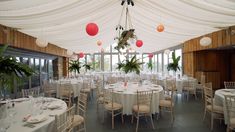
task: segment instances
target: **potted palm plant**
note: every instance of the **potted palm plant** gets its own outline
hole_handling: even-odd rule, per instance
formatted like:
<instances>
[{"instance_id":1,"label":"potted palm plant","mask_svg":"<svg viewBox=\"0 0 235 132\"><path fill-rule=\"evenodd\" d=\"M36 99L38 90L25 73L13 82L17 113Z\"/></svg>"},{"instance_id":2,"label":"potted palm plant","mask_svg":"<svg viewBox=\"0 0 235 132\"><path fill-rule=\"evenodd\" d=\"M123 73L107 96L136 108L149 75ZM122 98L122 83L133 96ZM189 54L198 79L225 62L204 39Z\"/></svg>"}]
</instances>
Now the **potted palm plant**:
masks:
<instances>
[{"instance_id":1,"label":"potted palm plant","mask_svg":"<svg viewBox=\"0 0 235 132\"><path fill-rule=\"evenodd\" d=\"M167 69L168 71L172 70L175 74L177 71L178 70L180 70L179 64L180 58L180 56L176 57L175 54L175 52L172 52L172 63L170 63L167 65Z\"/></svg>"},{"instance_id":2,"label":"potted palm plant","mask_svg":"<svg viewBox=\"0 0 235 132\"><path fill-rule=\"evenodd\" d=\"M3 53L5 52L8 47L8 45L4 45L4 46L0 48L0 90L3 90L4 94L4 100L6 95L6 90L9 90L11 87L13 90L14 85L14 83L13 85L15 79L18 79L24 76L28 76L27 77L31 76L34 72L29 66L20 62L19 62L13 57L9 55L5 56Z\"/></svg>"},{"instance_id":3,"label":"potted palm plant","mask_svg":"<svg viewBox=\"0 0 235 132\"><path fill-rule=\"evenodd\" d=\"M75 77L77 72L79 75L81 67L80 64L79 60L71 60L69 63L69 70L70 72L74 72L75 73Z\"/></svg>"}]
</instances>

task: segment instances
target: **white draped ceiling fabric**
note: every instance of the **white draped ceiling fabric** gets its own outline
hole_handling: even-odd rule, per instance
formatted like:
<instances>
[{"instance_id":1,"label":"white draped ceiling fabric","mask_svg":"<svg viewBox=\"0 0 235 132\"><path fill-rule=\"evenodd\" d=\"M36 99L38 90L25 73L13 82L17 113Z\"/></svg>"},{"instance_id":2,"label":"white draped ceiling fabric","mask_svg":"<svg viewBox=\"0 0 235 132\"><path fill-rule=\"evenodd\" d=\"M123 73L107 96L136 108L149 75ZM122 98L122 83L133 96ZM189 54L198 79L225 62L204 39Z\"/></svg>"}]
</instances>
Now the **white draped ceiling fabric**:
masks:
<instances>
[{"instance_id":1,"label":"white draped ceiling fabric","mask_svg":"<svg viewBox=\"0 0 235 132\"><path fill-rule=\"evenodd\" d=\"M20 31L35 37L40 37L43 29L43 34L49 42L70 50L77 52L91 52L98 51L97 41L100 40L103 42L102 47L106 47L115 42L114 38L116 34L115 28L119 21L122 9L121 0L0 0L0 24L16 28ZM187 40L230 26L235 25L235 0L133 0L135 4L134 8L129 5L129 9L133 25L136 34L139 39L143 40L144 44L142 48L137 48L134 44L132 47L140 52L152 52L162 50L182 43ZM93 37L87 35L85 28L90 21L98 24L99 28L99 34ZM161 23L165 24L165 31L160 33L156 31L156 26Z\"/></svg>"}]
</instances>

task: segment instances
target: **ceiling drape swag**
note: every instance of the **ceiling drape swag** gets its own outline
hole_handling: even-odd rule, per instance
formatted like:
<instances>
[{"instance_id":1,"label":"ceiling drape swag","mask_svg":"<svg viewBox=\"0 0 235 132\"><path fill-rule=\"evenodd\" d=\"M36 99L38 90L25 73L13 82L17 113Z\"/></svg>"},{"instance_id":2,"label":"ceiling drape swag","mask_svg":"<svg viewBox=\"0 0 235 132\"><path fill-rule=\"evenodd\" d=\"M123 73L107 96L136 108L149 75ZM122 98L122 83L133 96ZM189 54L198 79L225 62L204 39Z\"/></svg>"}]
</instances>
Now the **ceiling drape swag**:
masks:
<instances>
[{"instance_id":1,"label":"ceiling drape swag","mask_svg":"<svg viewBox=\"0 0 235 132\"><path fill-rule=\"evenodd\" d=\"M120 17L120 13L123 7L120 4L121 0L22 0L13 0L9 1L0 1L0 24L20 29L20 31L35 37L40 37L40 30L43 26L45 35L50 43L52 43L64 48L77 52L79 51L90 52L98 51L97 40L102 40L102 48L114 43L115 43L114 36L116 35L115 28ZM145 47L137 49L140 52L152 52L168 48L179 44L187 40L230 26L235 25L235 1L227 0L147 0L134 0L135 5L134 8L128 8L131 13L131 21L136 33L144 42ZM85 31L85 26L92 20L100 26L99 35L92 37L88 37ZM162 22L164 23L165 30L161 33L156 32L156 25Z\"/></svg>"}]
</instances>

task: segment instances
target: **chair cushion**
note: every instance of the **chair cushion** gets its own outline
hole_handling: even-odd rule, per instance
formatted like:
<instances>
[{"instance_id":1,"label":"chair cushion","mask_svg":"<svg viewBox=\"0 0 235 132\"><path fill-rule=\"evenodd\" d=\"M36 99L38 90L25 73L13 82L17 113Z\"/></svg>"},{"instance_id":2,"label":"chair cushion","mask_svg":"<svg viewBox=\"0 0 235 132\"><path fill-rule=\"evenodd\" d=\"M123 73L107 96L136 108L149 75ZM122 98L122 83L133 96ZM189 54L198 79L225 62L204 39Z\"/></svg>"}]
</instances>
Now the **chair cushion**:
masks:
<instances>
[{"instance_id":1,"label":"chair cushion","mask_svg":"<svg viewBox=\"0 0 235 132\"><path fill-rule=\"evenodd\" d=\"M133 107L133 111L137 113L137 112L142 113L149 113L150 111L150 107L148 105L140 104L139 107L139 112L138 109L138 105L134 105Z\"/></svg>"},{"instance_id":2,"label":"chair cushion","mask_svg":"<svg viewBox=\"0 0 235 132\"><path fill-rule=\"evenodd\" d=\"M221 114L225 113L223 111L223 107L215 105L213 105L213 112ZM207 110L212 111L212 105L207 105L206 108Z\"/></svg>"},{"instance_id":3,"label":"chair cushion","mask_svg":"<svg viewBox=\"0 0 235 132\"><path fill-rule=\"evenodd\" d=\"M82 91L80 92L89 93L91 92L91 89L87 88L85 88L80 90Z\"/></svg>"},{"instance_id":4,"label":"chair cushion","mask_svg":"<svg viewBox=\"0 0 235 132\"><path fill-rule=\"evenodd\" d=\"M79 125L83 123L84 121L84 117L83 117L79 115L74 115L73 126L74 127Z\"/></svg>"},{"instance_id":5,"label":"chair cushion","mask_svg":"<svg viewBox=\"0 0 235 132\"><path fill-rule=\"evenodd\" d=\"M122 109L122 105L118 103L114 102L113 103L113 108L112 106L112 102L110 102L104 105L105 109L112 111L118 110Z\"/></svg>"},{"instance_id":6,"label":"chair cushion","mask_svg":"<svg viewBox=\"0 0 235 132\"><path fill-rule=\"evenodd\" d=\"M160 100L159 105L159 106L164 107L172 107L174 106L174 103L172 103L172 106L171 105L171 100Z\"/></svg>"},{"instance_id":7,"label":"chair cushion","mask_svg":"<svg viewBox=\"0 0 235 132\"><path fill-rule=\"evenodd\" d=\"M104 101L104 97L98 97L97 100L98 103L103 103Z\"/></svg>"},{"instance_id":8,"label":"chair cushion","mask_svg":"<svg viewBox=\"0 0 235 132\"><path fill-rule=\"evenodd\" d=\"M231 118L230 121L230 126L233 128L235 128L235 118Z\"/></svg>"}]
</instances>

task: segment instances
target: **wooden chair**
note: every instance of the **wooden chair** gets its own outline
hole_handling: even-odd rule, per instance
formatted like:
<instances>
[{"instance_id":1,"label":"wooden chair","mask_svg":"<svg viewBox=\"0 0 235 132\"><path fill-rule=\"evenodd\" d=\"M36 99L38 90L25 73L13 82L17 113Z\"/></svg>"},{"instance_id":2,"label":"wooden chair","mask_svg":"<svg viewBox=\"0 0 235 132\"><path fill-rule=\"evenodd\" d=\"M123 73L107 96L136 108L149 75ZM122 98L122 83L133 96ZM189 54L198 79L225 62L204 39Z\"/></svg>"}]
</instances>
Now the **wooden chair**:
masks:
<instances>
[{"instance_id":1,"label":"wooden chair","mask_svg":"<svg viewBox=\"0 0 235 132\"><path fill-rule=\"evenodd\" d=\"M203 87L205 84L205 75L201 75L200 80L200 84L197 84L196 88L196 92L200 92L203 99L204 93Z\"/></svg>"},{"instance_id":2,"label":"wooden chair","mask_svg":"<svg viewBox=\"0 0 235 132\"><path fill-rule=\"evenodd\" d=\"M165 80L164 95L165 99L170 99L175 95L173 94L177 92L176 85L176 79L167 79Z\"/></svg>"},{"instance_id":3,"label":"wooden chair","mask_svg":"<svg viewBox=\"0 0 235 132\"><path fill-rule=\"evenodd\" d=\"M57 115L55 116L56 128L56 132L72 132L73 128L74 115L75 111L74 112L75 106L74 106L70 107L70 108L66 110L67 111L59 115Z\"/></svg>"},{"instance_id":4,"label":"wooden chair","mask_svg":"<svg viewBox=\"0 0 235 132\"><path fill-rule=\"evenodd\" d=\"M83 80L83 86L81 90L80 91L80 92L85 93L87 94L90 99L91 95L91 81L87 80Z\"/></svg>"},{"instance_id":5,"label":"wooden chair","mask_svg":"<svg viewBox=\"0 0 235 132\"><path fill-rule=\"evenodd\" d=\"M46 97L56 97L57 92L56 91L56 85L58 84L52 83L46 83L42 85L42 88L44 93Z\"/></svg>"},{"instance_id":6,"label":"wooden chair","mask_svg":"<svg viewBox=\"0 0 235 132\"><path fill-rule=\"evenodd\" d=\"M223 107L215 105L213 101L213 96L212 83L206 83L204 87L204 100L205 104L204 113L203 122L204 120L207 112L211 114L211 130L213 130L213 125L214 119L218 119L220 120L224 119L223 116Z\"/></svg>"},{"instance_id":7,"label":"wooden chair","mask_svg":"<svg viewBox=\"0 0 235 132\"><path fill-rule=\"evenodd\" d=\"M235 89L235 82L224 82L225 89Z\"/></svg>"},{"instance_id":8,"label":"wooden chair","mask_svg":"<svg viewBox=\"0 0 235 132\"><path fill-rule=\"evenodd\" d=\"M72 106L72 103L74 95L73 89L71 84L67 83L63 84L60 84L60 88L59 86L60 92L60 99L64 100L67 104L69 108L70 107Z\"/></svg>"},{"instance_id":9,"label":"wooden chair","mask_svg":"<svg viewBox=\"0 0 235 132\"><path fill-rule=\"evenodd\" d=\"M196 91L195 82L197 80L191 79L187 80L184 84L183 88L183 92L186 93L187 97L187 102L189 99L189 95L194 95L195 99L197 99Z\"/></svg>"},{"instance_id":10,"label":"wooden chair","mask_svg":"<svg viewBox=\"0 0 235 132\"><path fill-rule=\"evenodd\" d=\"M40 88L38 85L38 87L27 89L22 89L22 97L25 98L30 96L37 97L39 96L40 92Z\"/></svg>"},{"instance_id":11,"label":"wooden chair","mask_svg":"<svg viewBox=\"0 0 235 132\"><path fill-rule=\"evenodd\" d=\"M133 106L132 111L132 122L131 120L132 124L135 116L137 119L136 132L138 131L139 122L139 118L143 116L149 116L151 120L151 124L153 129L155 129L154 126L152 116L151 110L152 104L151 106L153 91L137 91L137 104Z\"/></svg>"},{"instance_id":12,"label":"wooden chair","mask_svg":"<svg viewBox=\"0 0 235 132\"><path fill-rule=\"evenodd\" d=\"M86 120L85 122L86 118L87 102L87 98L88 98L86 93L80 93L78 99L77 112L78 113L74 115L73 127L76 128L74 127L78 127L78 131L82 131L86 132Z\"/></svg>"},{"instance_id":13,"label":"wooden chair","mask_svg":"<svg viewBox=\"0 0 235 132\"><path fill-rule=\"evenodd\" d=\"M233 95L225 95L225 105L228 119L227 124L227 130L225 131L230 132L230 130L234 130L235 128L235 96Z\"/></svg>"},{"instance_id":14,"label":"wooden chair","mask_svg":"<svg viewBox=\"0 0 235 132\"><path fill-rule=\"evenodd\" d=\"M101 79L100 81L97 81L96 86L97 86L96 90L96 94L97 100L96 98L97 108L97 113L99 113L99 105L103 105L104 103L104 95L102 83L103 83Z\"/></svg>"},{"instance_id":15,"label":"wooden chair","mask_svg":"<svg viewBox=\"0 0 235 132\"><path fill-rule=\"evenodd\" d=\"M173 98L176 87L176 85L175 81L171 81L173 82L168 82L166 86L168 86L167 90L168 89L171 89L171 93L170 96L166 97L165 95L165 98L159 101L159 105L160 111L160 113L163 108L164 110L165 108L166 112L170 112L171 114L172 120L172 124L174 120L174 96Z\"/></svg>"},{"instance_id":16,"label":"wooden chair","mask_svg":"<svg viewBox=\"0 0 235 132\"><path fill-rule=\"evenodd\" d=\"M107 112L111 113L112 117L112 129L114 129L114 117L121 114L122 119L122 123L124 123L123 112L122 114L123 108L122 104L118 103L114 101L113 89L107 89L105 90L104 91L104 108Z\"/></svg>"}]
</instances>

